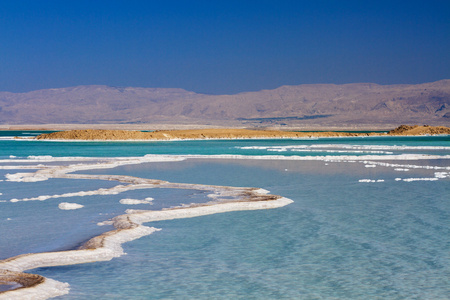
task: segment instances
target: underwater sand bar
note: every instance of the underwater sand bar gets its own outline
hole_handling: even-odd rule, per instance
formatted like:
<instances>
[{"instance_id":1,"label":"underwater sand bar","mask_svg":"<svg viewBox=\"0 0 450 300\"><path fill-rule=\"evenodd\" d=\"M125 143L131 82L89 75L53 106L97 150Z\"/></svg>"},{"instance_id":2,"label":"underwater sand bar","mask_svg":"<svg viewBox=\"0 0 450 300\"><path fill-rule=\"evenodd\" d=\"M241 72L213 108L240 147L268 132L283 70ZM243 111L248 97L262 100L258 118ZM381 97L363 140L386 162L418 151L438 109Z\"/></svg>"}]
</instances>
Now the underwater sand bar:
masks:
<instances>
[{"instance_id":1,"label":"underwater sand bar","mask_svg":"<svg viewBox=\"0 0 450 300\"><path fill-rule=\"evenodd\" d=\"M23 254L0 261L0 284L13 284L19 287L14 289L0 292L0 299L46 299L69 293L69 285L34 274L23 273L24 271L42 267L69 265L101 261L107 261L125 254L121 245L125 243L153 233L161 229L141 225L147 222L195 217L234 211L268 209L280 207L290 204L292 200L279 196L271 195L265 190L256 188L234 187L179 183L173 183L129 176L113 175L99 175L67 174L75 171L100 168L110 168L116 165L109 161L105 163L83 164L64 166L45 167L33 173L21 173L12 180L33 182L53 178L69 178L114 180L123 183L131 183L133 189L140 185L144 188L166 188L203 190L212 192L209 196L212 200L206 203L186 205L158 211L140 210L127 210L126 214L115 217L111 221L115 229L104 233L89 240L76 250ZM130 159L127 163L134 164L136 160ZM39 172L45 171L45 176ZM127 162L119 162L123 165Z\"/></svg>"},{"instance_id":2,"label":"underwater sand bar","mask_svg":"<svg viewBox=\"0 0 450 300\"><path fill-rule=\"evenodd\" d=\"M148 132L121 130L96 130L92 129L82 130L73 130L42 134L36 137L37 140L135 140L187 140L210 139L259 139L293 138L330 137L346 137L369 136L382 136L389 135L393 136L400 135L427 135L450 134L450 127L438 126L434 127L425 125L421 126L416 125L412 126L402 125L397 128L386 133L374 132L365 133L351 132L297 132L291 131L269 130L235 129L207 129L185 130L168 130Z\"/></svg>"}]
</instances>

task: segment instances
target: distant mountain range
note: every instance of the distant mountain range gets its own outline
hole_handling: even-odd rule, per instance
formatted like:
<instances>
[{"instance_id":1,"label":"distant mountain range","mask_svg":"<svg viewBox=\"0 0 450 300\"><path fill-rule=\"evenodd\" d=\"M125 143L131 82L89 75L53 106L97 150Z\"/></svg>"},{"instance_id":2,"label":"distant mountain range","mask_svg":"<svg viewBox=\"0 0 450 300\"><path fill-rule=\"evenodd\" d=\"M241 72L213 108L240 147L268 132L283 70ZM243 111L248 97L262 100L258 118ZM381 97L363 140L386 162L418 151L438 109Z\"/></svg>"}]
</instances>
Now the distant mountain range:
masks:
<instances>
[{"instance_id":1,"label":"distant mountain range","mask_svg":"<svg viewBox=\"0 0 450 300\"><path fill-rule=\"evenodd\" d=\"M371 83L341 84L312 84L292 86L283 86L276 89L242 93L231 95L206 95L175 88L156 88L114 87L93 85L40 90L23 93L0 92L0 124L118 124L194 124L228 126L257 126L261 127L284 126L356 126L412 124L450 125L450 80L442 80L436 82L412 85L380 85Z\"/></svg>"}]
</instances>

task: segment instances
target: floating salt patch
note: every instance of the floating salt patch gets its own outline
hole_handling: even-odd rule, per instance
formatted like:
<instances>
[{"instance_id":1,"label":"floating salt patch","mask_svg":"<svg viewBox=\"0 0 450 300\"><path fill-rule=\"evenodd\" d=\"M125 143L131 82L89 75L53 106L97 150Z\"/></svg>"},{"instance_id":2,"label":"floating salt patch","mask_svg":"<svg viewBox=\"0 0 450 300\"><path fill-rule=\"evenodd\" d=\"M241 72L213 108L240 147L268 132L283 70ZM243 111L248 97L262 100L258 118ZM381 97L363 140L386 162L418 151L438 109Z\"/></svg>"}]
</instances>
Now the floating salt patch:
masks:
<instances>
[{"instance_id":1,"label":"floating salt patch","mask_svg":"<svg viewBox=\"0 0 450 300\"><path fill-rule=\"evenodd\" d=\"M368 168L374 168L377 166L373 164L366 164L365 167Z\"/></svg>"},{"instance_id":2,"label":"floating salt patch","mask_svg":"<svg viewBox=\"0 0 450 300\"><path fill-rule=\"evenodd\" d=\"M443 178L450 177L450 173L448 172L435 172L435 177L438 178Z\"/></svg>"},{"instance_id":3,"label":"floating salt patch","mask_svg":"<svg viewBox=\"0 0 450 300\"><path fill-rule=\"evenodd\" d=\"M75 203L71 203L63 202L58 205L58 207L59 209L64 210L74 210L79 209L85 206Z\"/></svg>"},{"instance_id":4,"label":"floating salt patch","mask_svg":"<svg viewBox=\"0 0 450 300\"><path fill-rule=\"evenodd\" d=\"M403 179L401 178L395 178L395 181L401 181Z\"/></svg>"},{"instance_id":5,"label":"floating salt patch","mask_svg":"<svg viewBox=\"0 0 450 300\"><path fill-rule=\"evenodd\" d=\"M48 177L46 176L38 175L35 173L23 173L9 174L9 173L4 176L7 178L7 181L16 182L35 182L48 180Z\"/></svg>"},{"instance_id":6,"label":"floating salt patch","mask_svg":"<svg viewBox=\"0 0 450 300\"><path fill-rule=\"evenodd\" d=\"M407 168L406 168L395 168L394 171L403 171L406 172L411 170Z\"/></svg>"},{"instance_id":7,"label":"floating salt patch","mask_svg":"<svg viewBox=\"0 0 450 300\"><path fill-rule=\"evenodd\" d=\"M125 198L120 200L119 203L127 205L131 205L146 204L153 204L151 200L153 200L152 198L147 198L145 200L141 200L135 199ZM151 199L149 200L147 199Z\"/></svg>"},{"instance_id":8,"label":"floating salt patch","mask_svg":"<svg viewBox=\"0 0 450 300\"><path fill-rule=\"evenodd\" d=\"M366 183L375 182L375 180L367 179L362 179L358 180L358 182L362 182Z\"/></svg>"},{"instance_id":9,"label":"floating salt patch","mask_svg":"<svg viewBox=\"0 0 450 300\"><path fill-rule=\"evenodd\" d=\"M384 179L373 180L371 179L361 179L357 182L369 183L382 182L384 182Z\"/></svg>"}]
</instances>

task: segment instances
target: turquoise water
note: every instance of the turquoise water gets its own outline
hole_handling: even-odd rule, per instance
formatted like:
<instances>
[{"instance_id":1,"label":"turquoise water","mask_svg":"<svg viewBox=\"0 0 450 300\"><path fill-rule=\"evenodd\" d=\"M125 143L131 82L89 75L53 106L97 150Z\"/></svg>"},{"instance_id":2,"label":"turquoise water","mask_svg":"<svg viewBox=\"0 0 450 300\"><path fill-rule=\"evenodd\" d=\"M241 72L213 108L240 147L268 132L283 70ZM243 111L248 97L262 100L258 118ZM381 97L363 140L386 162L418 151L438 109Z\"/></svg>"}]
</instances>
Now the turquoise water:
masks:
<instances>
[{"instance_id":1,"label":"turquoise water","mask_svg":"<svg viewBox=\"0 0 450 300\"><path fill-rule=\"evenodd\" d=\"M447 145L450 143L450 136L437 136L435 137L425 136L423 137L367 137L345 138L301 139L294 140L290 139L278 140L233 140L225 141L219 140L197 141L144 142L66 142L44 141L29 141L25 140L16 142L0 140L0 158L6 158L12 155L20 157L26 157L32 155L75 156L91 157L89 156L101 157L124 156L142 156L148 154L201 154L205 155L222 154L265 155L274 154L274 152L268 152L264 150L253 149L244 151L236 147L269 146L310 145L375 145L398 146L424 146ZM299 155L299 152L290 152L283 155ZM313 152L308 155L323 155L322 152Z\"/></svg>"},{"instance_id":2,"label":"turquoise water","mask_svg":"<svg viewBox=\"0 0 450 300\"><path fill-rule=\"evenodd\" d=\"M196 184L257 187L294 200L292 204L276 209L222 213L200 217L147 223L162 230L123 245L126 255L105 262L33 269L28 272L70 284L70 293L57 299L397 299L447 299L450 292L450 197L450 140L448 136L433 137L410 137L332 138L313 140L200 141L111 143L107 142L49 142L0 140L0 166L35 165L69 165L71 161L57 161L55 157L141 157L147 154L184 156L182 161L144 162L123 165L107 169L90 168L73 173L96 176L113 174ZM54 178L36 182L6 181L8 173L31 172L36 170L2 168L0 172L0 194L0 230L1 234L0 259L24 253L74 249L90 238L112 228L96 224L123 213L128 208L157 210L186 203L207 201L205 191L181 189L153 189L129 190L118 194L82 196L67 193L113 188L119 183L114 181ZM124 199L153 199L151 204L127 205L118 202ZM62 202L78 203L85 206L76 210L60 210L57 205ZM61 195L66 193L67 198L56 197L41 201L24 199L47 195ZM35 162L29 155L51 155L43 161ZM91 162L80 160L84 165Z\"/></svg>"}]
</instances>

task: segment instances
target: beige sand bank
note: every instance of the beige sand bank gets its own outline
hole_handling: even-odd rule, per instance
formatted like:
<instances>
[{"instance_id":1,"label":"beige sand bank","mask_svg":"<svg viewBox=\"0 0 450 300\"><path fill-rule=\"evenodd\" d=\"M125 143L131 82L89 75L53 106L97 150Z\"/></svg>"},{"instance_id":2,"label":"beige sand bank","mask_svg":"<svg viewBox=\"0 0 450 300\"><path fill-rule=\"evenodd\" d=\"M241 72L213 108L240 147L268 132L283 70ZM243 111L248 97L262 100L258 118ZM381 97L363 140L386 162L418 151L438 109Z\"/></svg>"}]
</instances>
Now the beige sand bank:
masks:
<instances>
[{"instance_id":1,"label":"beige sand bank","mask_svg":"<svg viewBox=\"0 0 450 300\"><path fill-rule=\"evenodd\" d=\"M72 130L39 135L35 139L66 140L161 140L206 139L239 139L262 138L293 138L316 137L343 137L366 136L389 135L425 135L450 134L450 128L441 126L436 127L426 126L412 126L403 125L387 133L380 133L374 132L366 133L344 132L296 132L290 131L268 130L232 129L207 129L173 130L165 130L150 132L133 131L123 130L100 130L96 129L78 130Z\"/></svg>"}]
</instances>

